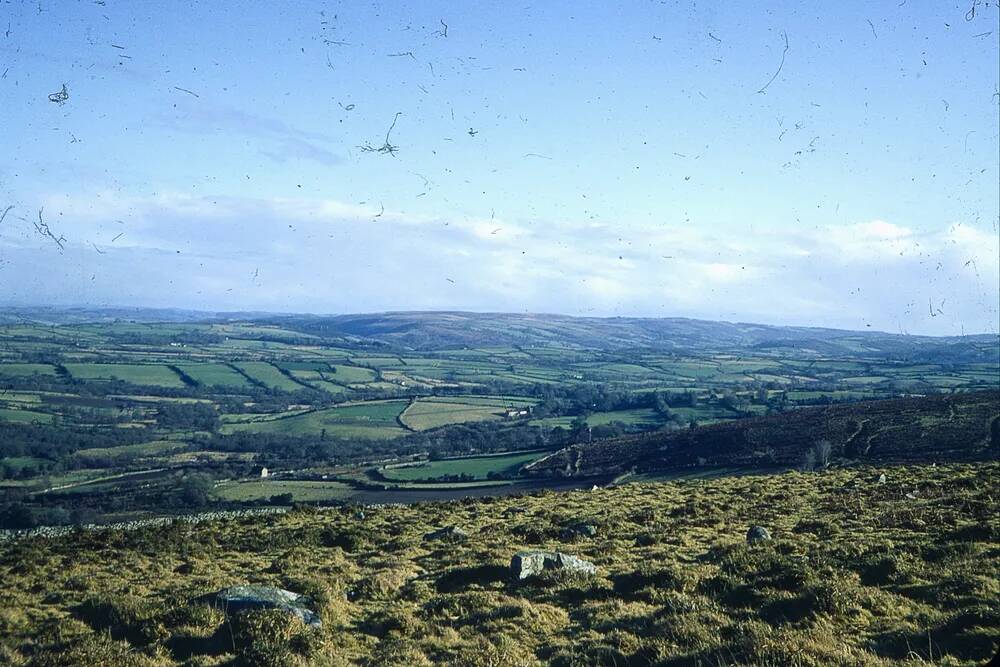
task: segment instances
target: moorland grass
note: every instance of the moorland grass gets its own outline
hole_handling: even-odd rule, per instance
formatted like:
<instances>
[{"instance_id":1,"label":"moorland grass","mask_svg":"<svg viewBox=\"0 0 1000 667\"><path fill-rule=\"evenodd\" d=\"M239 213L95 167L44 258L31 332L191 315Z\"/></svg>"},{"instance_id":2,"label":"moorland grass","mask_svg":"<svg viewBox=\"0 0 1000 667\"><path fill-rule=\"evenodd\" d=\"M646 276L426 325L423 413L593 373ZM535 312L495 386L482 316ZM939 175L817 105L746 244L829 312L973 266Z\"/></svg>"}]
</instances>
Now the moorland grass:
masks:
<instances>
[{"instance_id":1,"label":"moorland grass","mask_svg":"<svg viewBox=\"0 0 1000 667\"><path fill-rule=\"evenodd\" d=\"M795 665L982 664L992 656L1000 629L1000 522L994 485L1000 464L873 468L627 485L596 490L363 509L298 510L291 513L130 531L84 532L53 539L33 538L0 545L0 570L6 601L0 609L0 661L5 664L202 665L432 665ZM314 632L280 614L255 614L228 622L216 611L190 602L197 595L245 582L281 586L313 597L324 627ZM594 561L600 573L584 579L556 575L515 583L506 571L511 555L524 548L555 548ZM451 524L470 533L464 543L425 542L423 533ZM767 526L774 539L748 547L744 535L751 524ZM597 525L597 537L585 538L563 529L583 521Z\"/></svg>"}]
</instances>

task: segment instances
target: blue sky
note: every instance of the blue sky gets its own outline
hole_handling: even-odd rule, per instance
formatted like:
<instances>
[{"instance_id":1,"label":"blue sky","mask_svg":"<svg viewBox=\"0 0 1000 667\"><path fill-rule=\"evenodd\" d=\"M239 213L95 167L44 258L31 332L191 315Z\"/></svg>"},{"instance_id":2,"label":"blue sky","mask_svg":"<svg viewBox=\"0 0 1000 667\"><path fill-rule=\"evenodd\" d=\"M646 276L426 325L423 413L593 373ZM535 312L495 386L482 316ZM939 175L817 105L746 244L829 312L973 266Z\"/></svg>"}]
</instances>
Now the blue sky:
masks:
<instances>
[{"instance_id":1,"label":"blue sky","mask_svg":"<svg viewBox=\"0 0 1000 667\"><path fill-rule=\"evenodd\" d=\"M13 205L0 227L0 303L170 306L208 309L337 312L419 309L510 310L596 315L680 316L940 334L998 331L1000 18L996 2L931 3L524 3L182 3L44 0L0 3L0 212ZM396 114L391 155L361 149L381 146ZM65 82L69 97L62 105L48 100ZM38 211L57 239L38 233Z\"/></svg>"}]
</instances>

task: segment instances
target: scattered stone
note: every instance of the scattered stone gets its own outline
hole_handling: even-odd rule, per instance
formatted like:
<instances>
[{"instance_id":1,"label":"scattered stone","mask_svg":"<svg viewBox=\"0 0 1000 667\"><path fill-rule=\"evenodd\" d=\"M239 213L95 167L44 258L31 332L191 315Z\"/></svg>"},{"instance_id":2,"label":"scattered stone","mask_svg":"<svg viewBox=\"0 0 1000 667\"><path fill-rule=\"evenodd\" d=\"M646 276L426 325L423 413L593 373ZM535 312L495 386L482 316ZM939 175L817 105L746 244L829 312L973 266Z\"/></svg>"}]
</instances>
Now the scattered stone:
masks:
<instances>
[{"instance_id":1,"label":"scattered stone","mask_svg":"<svg viewBox=\"0 0 1000 667\"><path fill-rule=\"evenodd\" d=\"M423 541L436 541L459 542L468 539L468 533L460 528L455 526L449 526L437 530L426 533L423 537Z\"/></svg>"},{"instance_id":2,"label":"scattered stone","mask_svg":"<svg viewBox=\"0 0 1000 667\"><path fill-rule=\"evenodd\" d=\"M512 558L510 566L513 575L520 581L540 574L546 570L559 570L584 575L591 575L596 574L597 568L594 564L579 557L558 552L542 551L523 551L518 553Z\"/></svg>"},{"instance_id":3,"label":"scattered stone","mask_svg":"<svg viewBox=\"0 0 1000 667\"><path fill-rule=\"evenodd\" d=\"M748 544L753 544L759 542L771 540L771 536L768 530L761 526L753 526L747 531L746 539Z\"/></svg>"},{"instance_id":4,"label":"scattered stone","mask_svg":"<svg viewBox=\"0 0 1000 667\"><path fill-rule=\"evenodd\" d=\"M207 603L223 611L229 616L252 610L273 609L284 611L299 618L302 622L311 627L318 628L322 625L318 613L305 606L311 603L310 598L290 591L270 586L254 585L242 585L231 587L197 598L196 602Z\"/></svg>"},{"instance_id":5,"label":"scattered stone","mask_svg":"<svg viewBox=\"0 0 1000 667\"><path fill-rule=\"evenodd\" d=\"M577 537L581 537L592 538L596 536L598 532L597 526L589 523L581 523L565 528L561 532L562 539L571 539Z\"/></svg>"},{"instance_id":6,"label":"scattered stone","mask_svg":"<svg viewBox=\"0 0 1000 667\"><path fill-rule=\"evenodd\" d=\"M216 511L170 517L161 517L103 524L90 524L67 526L42 526L30 529L0 529L0 542L14 541L27 538L57 538L79 531L131 531L151 527L159 527L177 524L195 524L223 519L243 518L285 513L289 510L285 506L223 511Z\"/></svg>"}]
</instances>

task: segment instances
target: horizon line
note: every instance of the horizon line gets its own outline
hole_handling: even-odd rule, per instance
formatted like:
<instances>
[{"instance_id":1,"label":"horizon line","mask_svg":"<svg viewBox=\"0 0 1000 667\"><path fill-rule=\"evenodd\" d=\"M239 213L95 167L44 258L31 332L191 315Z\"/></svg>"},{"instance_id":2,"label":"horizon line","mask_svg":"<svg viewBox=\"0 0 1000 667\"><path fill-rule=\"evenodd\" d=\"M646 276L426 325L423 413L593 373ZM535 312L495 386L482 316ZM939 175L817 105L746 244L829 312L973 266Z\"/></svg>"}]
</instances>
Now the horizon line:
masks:
<instances>
[{"instance_id":1,"label":"horizon line","mask_svg":"<svg viewBox=\"0 0 1000 667\"><path fill-rule=\"evenodd\" d=\"M428 310L391 310L330 313L303 311L231 310L210 310L172 306L81 305L55 304L25 305L0 304L0 316L6 310L95 311L142 311L188 313L215 317L244 315L249 317L307 317L324 318L405 315L426 315L437 314L534 317L546 317L582 320L638 320L657 321L674 320L760 327L778 329L806 329L820 331L832 331L865 335L882 335L906 338L959 339L988 336L1000 338L1000 333L988 331L946 335L918 334L903 332L891 332L873 328L865 330L803 324L776 324L683 316L613 315L576 315L552 312L452 309ZM154 321L149 323L167 323Z\"/></svg>"}]
</instances>

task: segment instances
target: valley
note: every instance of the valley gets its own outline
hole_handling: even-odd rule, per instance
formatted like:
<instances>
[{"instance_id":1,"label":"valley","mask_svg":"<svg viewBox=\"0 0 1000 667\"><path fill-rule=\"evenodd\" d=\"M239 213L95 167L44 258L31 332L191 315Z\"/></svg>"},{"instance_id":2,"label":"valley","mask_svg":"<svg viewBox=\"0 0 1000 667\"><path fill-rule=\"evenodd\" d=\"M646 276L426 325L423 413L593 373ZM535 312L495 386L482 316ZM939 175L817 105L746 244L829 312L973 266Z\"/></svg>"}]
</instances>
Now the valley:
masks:
<instances>
[{"instance_id":1,"label":"valley","mask_svg":"<svg viewBox=\"0 0 1000 667\"><path fill-rule=\"evenodd\" d=\"M299 503L386 503L527 492L565 479L566 451L614 452L615 466L579 466L573 475L607 481L631 470L658 440L683 442L684 457L663 465L669 474L698 476L727 468L747 471L797 468L814 440L834 439L838 466L871 458L843 448L851 429L862 428L868 417L844 418L840 432L824 433L818 421L800 422L821 407L851 411L850 405L901 397L932 402L910 410L955 426L960 458L990 458L993 450L973 446L989 439L989 416L1000 377L994 336L947 339L680 320L607 319L462 313L426 313L336 317L183 315L137 311L127 320L115 311L90 312L22 312L0 327L0 513L4 528L112 521L205 510ZM755 423L779 425L767 454L712 453L726 434ZM882 462L948 461L953 455L925 449ZM470 330L483 342L474 348L465 337ZM657 472L649 461L633 473ZM780 429L799 434L789 442Z\"/></svg>"}]
</instances>

